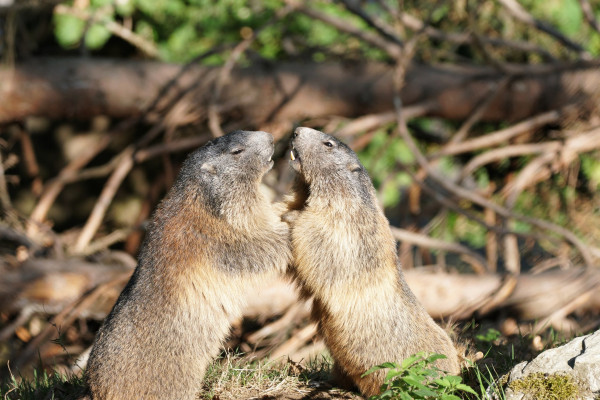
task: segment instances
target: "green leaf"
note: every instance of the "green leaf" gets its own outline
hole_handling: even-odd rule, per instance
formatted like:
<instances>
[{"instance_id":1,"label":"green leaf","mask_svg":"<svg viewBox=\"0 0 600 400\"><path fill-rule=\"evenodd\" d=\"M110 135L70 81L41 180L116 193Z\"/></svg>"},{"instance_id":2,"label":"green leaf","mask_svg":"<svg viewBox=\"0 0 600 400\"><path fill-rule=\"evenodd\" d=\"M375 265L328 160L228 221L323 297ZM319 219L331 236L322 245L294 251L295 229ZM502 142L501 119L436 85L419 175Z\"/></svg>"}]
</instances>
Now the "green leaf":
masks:
<instances>
[{"instance_id":1,"label":"green leaf","mask_svg":"<svg viewBox=\"0 0 600 400\"><path fill-rule=\"evenodd\" d=\"M364 377L374 372L386 368L380 365L375 365L377 366L374 366L361 375L361 377Z\"/></svg>"},{"instance_id":2,"label":"green leaf","mask_svg":"<svg viewBox=\"0 0 600 400\"><path fill-rule=\"evenodd\" d=\"M421 388L413 391L413 393L422 397L435 397L439 394L438 393L430 389L425 387L426 388Z\"/></svg>"},{"instance_id":3,"label":"green leaf","mask_svg":"<svg viewBox=\"0 0 600 400\"><path fill-rule=\"evenodd\" d=\"M458 376L451 375L447 375L442 378L439 378L446 381L453 385L455 385L459 384L462 380L462 378Z\"/></svg>"},{"instance_id":4,"label":"green leaf","mask_svg":"<svg viewBox=\"0 0 600 400\"><path fill-rule=\"evenodd\" d=\"M401 367L402 369L406 369L408 368L417 361L423 358L422 357L422 356L418 354L409 357L402 361Z\"/></svg>"},{"instance_id":5,"label":"green leaf","mask_svg":"<svg viewBox=\"0 0 600 400\"><path fill-rule=\"evenodd\" d=\"M447 379L443 378L439 378L439 379L434 380L435 383L441 386L446 387L451 387L452 385Z\"/></svg>"},{"instance_id":6,"label":"green leaf","mask_svg":"<svg viewBox=\"0 0 600 400\"><path fill-rule=\"evenodd\" d=\"M103 25L99 24L94 24L89 27L86 33L85 38L85 43L88 48L93 49L98 49L102 47L108 41L111 36L111 34Z\"/></svg>"},{"instance_id":7,"label":"green leaf","mask_svg":"<svg viewBox=\"0 0 600 400\"><path fill-rule=\"evenodd\" d=\"M435 353L426 358L426 360L428 363L432 363L440 359L444 359L448 358L444 355Z\"/></svg>"},{"instance_id":8,"label":"green leaf","mask_svg":"<svg viewBox=\"0 0 600 400\"><path fill-rule=\"evenodd\" d=\"M113 0L91 0L91 2L90 3L93 8L97 8L108 5L112 4Z\"/></svg>"},{"instance_id":9,"label":"green leaf","mask_svg":"<svg viewBox=\"0 0 600 400\"><path fill-rule=\"evenodd\" d=\"M396 376L404 374L404 371L400 370L392 369L390 369L387 374L385 378L386 383L387 382L391 380L392 380L392 378L396 377Z\"/></svg>"},{"instance_id":10,"label":"green leaf","mask_svg":"<svg viewBox=\"0 0 600 400\"><path fill-rule=\"evenodd\" d=\"M478 394L470 387L466 385L461 383L461 384L456 385L456 389L476 395Z\"/></svg>"},{"instance_id":11,"label":"green leaf","mask_svg":"<svg viewBox=\"0 0 600 400\"><path fill-rule=\"evenodd\" d=\"M85 22L82 20L70 15L60 14L54 14L53 18L55 27L54 32L58 43L63 47L67 48L79 44L84 32L85 26Z\"/></svg>"},{"instance_id":12,"label":"green leaf","mask_svg":"<svg viewBox=\"0 0 600 400\"><path fill-rule=\"evenodd\" d=\"M442 394L441 399L442 400L461 400L461 398L455 395L449 394Z\"/></svg>"},{"instance_id":13,"label":"green leaf","mask_svg":"<svg viewBox=\"0 0 600 400\"><path fill-rule=\"evenodd\" d=\"M116 12L121 16L131 16L135 10L135 7L134 0L124 0L120 1L116 1Z\"/></svg>"},{"instance_id":14,"label":"green leaf","mask_svg":"<svg viewBox=\"0 0 600 400\"><path fill-rule=\"evenodd\" d=\"M400 399L403 400L413 400L412 395L411 397L408 393L404 392L401 392L400 395Z\"/></svg>"},{"instance_id":15,"label":"green leaf","mask_svg":"<svg viewBox=\"0 0 600 400\"><path fill-rule=\"evenodd\" d=\"M419 380L412 376L406 376L401 378L403 381L417 388L426 388L426 386Z\"/></svg>"}]
</instances>

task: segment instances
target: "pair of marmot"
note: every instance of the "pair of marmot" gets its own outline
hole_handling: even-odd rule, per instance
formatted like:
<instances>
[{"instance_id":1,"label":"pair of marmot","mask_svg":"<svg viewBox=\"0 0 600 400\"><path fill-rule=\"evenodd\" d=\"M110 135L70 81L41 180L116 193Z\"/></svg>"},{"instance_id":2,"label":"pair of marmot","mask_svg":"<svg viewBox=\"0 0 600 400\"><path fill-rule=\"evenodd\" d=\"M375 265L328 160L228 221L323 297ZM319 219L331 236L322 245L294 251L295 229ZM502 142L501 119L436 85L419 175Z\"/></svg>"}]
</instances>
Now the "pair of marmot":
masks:
<instances>
[{"instance_id":1,"label":"pair of marmot","mask_svg":"<svg viewBox=\"0 0 600 400\"><path fill-rule=\"evenodd\" d=\"M384 377L379 373L360 378L367 369L382 362L400 360L419 351L443 353L449 357L438 365L454 374L459 370L456 352L448 336L433 321L418 302L403 279L389 225L377 203L369 176L352 151L333 137L308 128L297 128L292 141L292 167L299 173L295 194L282 221L283 207L272 206L258 188L262 177L272 167L273 139L269 133L237 131L209 142L188 157L175 184L155 213L140 255L138 266L97 335L87 366L86 379L91 399L192 399L200 389L206 368L216 355L229 330L230 321L240 315L249 286L257 283L269 274L282 273L291 265L291 272L304 293L314 296L314 313L325 341L335 361L338 376L357 386L365 396L377 393Z\"/></svg>"}]
</instances>

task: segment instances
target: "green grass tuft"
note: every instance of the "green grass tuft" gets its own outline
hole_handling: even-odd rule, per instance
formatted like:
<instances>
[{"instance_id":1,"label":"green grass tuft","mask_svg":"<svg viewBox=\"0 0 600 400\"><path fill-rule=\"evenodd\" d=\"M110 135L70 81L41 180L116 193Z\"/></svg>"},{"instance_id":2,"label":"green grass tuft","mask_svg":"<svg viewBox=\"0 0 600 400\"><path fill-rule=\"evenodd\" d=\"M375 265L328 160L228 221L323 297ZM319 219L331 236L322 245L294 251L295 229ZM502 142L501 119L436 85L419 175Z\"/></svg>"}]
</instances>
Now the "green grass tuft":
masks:
<instances>
[{"instance_id":1,"label":"green grass tuft","mask_svg":"<svg viewBox=\"0 0 600 400\"><path fill-rule=\"evenodd\" d=\"M83 378L74 374L66 374L57 372L49 373L45 371L39 372L37 370L33 372L33 378L28 380L18 378L11 374L10 380L4 383L0 383L0 398L3 400L68 400L75 399L83 393L84 387Z\"/></svg>"}]
</instances>

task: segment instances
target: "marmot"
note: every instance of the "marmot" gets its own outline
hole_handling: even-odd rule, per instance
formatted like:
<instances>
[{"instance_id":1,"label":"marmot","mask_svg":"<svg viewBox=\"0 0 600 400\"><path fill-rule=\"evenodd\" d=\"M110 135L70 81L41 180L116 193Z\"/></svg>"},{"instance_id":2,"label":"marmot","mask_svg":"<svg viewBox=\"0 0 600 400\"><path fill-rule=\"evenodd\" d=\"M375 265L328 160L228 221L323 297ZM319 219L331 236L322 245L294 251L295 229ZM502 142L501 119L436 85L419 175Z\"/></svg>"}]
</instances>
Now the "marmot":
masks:
<instances>
[{"instance_id":1,"label":"marmot","mask_svg":"<svg viewBox=\"0 0 600 400\"><path fill-rule=\"evenodd\" d=\"M88 395L93 399L112 400L145 399L176 400L193 399L201 388L203 376L208 365L216 356L230 328L231 320L240 316L248 289L267 274L285 272L291 257L288 226L260 190L259 185L264 174L272 167L273 137L265 132L236 131L208 143L191 154L184 163L175 184L155 212L140 253L138 266L97 335L90 355L86 373Z\"/></svg>"},{"instance_id":2,"label":"marmot","mask_svg":"<svg viewBox=\"0 0 600 400\"><path fill-rule=\"evenodd\" d=\"M371 367L389 361L400 361L420 351L440 353L446 355L448 359L439 360L436 365L453 374L460 373L457 353L448 335L433 321L408 287L398 260L395 241L386 218L376 199L374 188L367 172L354 152L346 145L330 135L308 128L295 129L291 143L291 165L298 173L294 197L289 203L290 211L283 218L290 223L294 261L292 272L304 293L314 296L313 317L318 320L320 332L334 360L336 379L345 386L350 382L356 385L362 394L369 396L379 393L385 375L383 371L361 377Z\"/></svg>"}]
</instances>

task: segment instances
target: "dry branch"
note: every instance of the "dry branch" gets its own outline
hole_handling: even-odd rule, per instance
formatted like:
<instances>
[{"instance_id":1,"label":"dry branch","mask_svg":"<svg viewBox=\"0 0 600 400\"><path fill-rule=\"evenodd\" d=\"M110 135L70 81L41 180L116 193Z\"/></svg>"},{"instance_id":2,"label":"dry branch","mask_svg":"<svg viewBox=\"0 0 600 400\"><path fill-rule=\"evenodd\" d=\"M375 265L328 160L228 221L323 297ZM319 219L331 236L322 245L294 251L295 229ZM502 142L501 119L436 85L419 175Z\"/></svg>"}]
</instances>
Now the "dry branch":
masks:
<instances>
[{"instance_id":1,"label":"dry branch","mask_svg":"<svg viewBox=\"0 0 600 400\"><path fill-rule=\"evenodd\" d=\"M437 318L463 317L470 318L474 313L483 314L502 309L510 315L525 319L542 319L568 304L580 295L588 291L592 292L586 303L579 306L579 310L596 312L600 311L600 271L575 268L567 270L556 269L537 273L523 273L515 277L514 289L503 295L501 301L495 300L492 308L488 303L490 296L496 295L506 282L506 277L498 274L487 274L483 275L448 273L420 268L416 268L404 272L407 282L429 313ZM27 305L34 305L37 311L53 314L59 312L71 302L76 300L88 290L122 275L131 273L130 267L93 264L72 259L67 261L31 260L24 264L16 271L10 273L3 271L4 280L0 288L0 306L7 312L15 312ZM248 302L244 315L249 318L259 318L263 320L288 313L287 320L300 319L308 317L308 306L298 304L298 295L294 284L282 277L266 282L248 297ZM102 312L108 312L112 304L104 304L101 308L95 307L92 315L96 318L102 318ZM256 333L253 341L258 341L278 330L269 328L267 332ZM465 315L467 309L472 311Z\"/></svg>"},{"instance_id":2,"label":"dry branch","mask_svg":"<svg viewBox=\"0 0 600 400\"><path fill-rule=\"evenodd\" d=\"M569 49L577 51L581 55L589 57L589 53L585 52L582 46L563 35L561 32L546 22L536 19L529 13L515 0L498 0L509 12L513 16L520 21L534 27L539 30L546 33L557 40Z\"/></svg>"},{"instance_id":3,"label":"dry branch","mask_svg":"<svg viewBox=\"0 0 600 400\"><path fill-rule=\"evenodd\" d=\"M147 40L143 37L133 32L100 12L92 13L77 7L70 7L64 4L60 4L55 7L55 13L57 14L70 15L90 23L100 23L110 32L137 47L147 55L154 58L158 57L159 53L158 49L154 43Z\"/></svg>"},{"instance_id":4,"label":"dry branch","mask_svg":"<svg viewBox=\"0 0 600 400\"><path fill-rule=\"evenodd\" d=\"M209 105L212 85L219 73L219 69L190 65L180 74L182 67L166 63L99 59L37 59L17 66L13 69L0 68L0 81L5 83L0 93L0 124L34 115L55 118L89 118L96 115L119 117L140 115L174 77L178 77L176 87L190 88L188 100L198 112ZM256 65L246 68L233 68L229 82L224 85L220 101L230 109L235 108L244 115L247 126L259 126L270 121L289 121L333 115L350 117L393 110L393 71L388 67L376 64L344 66L337 64L280 63L272 66ZM521 120L548 110L557 110L572 102L583 104L600 92L600 74L597 63L520 68L519 75L497 93L494 100L481 117L482 121ZM406 82L401 93L403 106L431 101L428 114L451 119L463 119L471 115L492 84L500 83L505 77L494 69L483 67L430 66L413 64L407 70ZM163 103L168 100L171 89L160 98Z\"/></svg>"}]
</instances>

